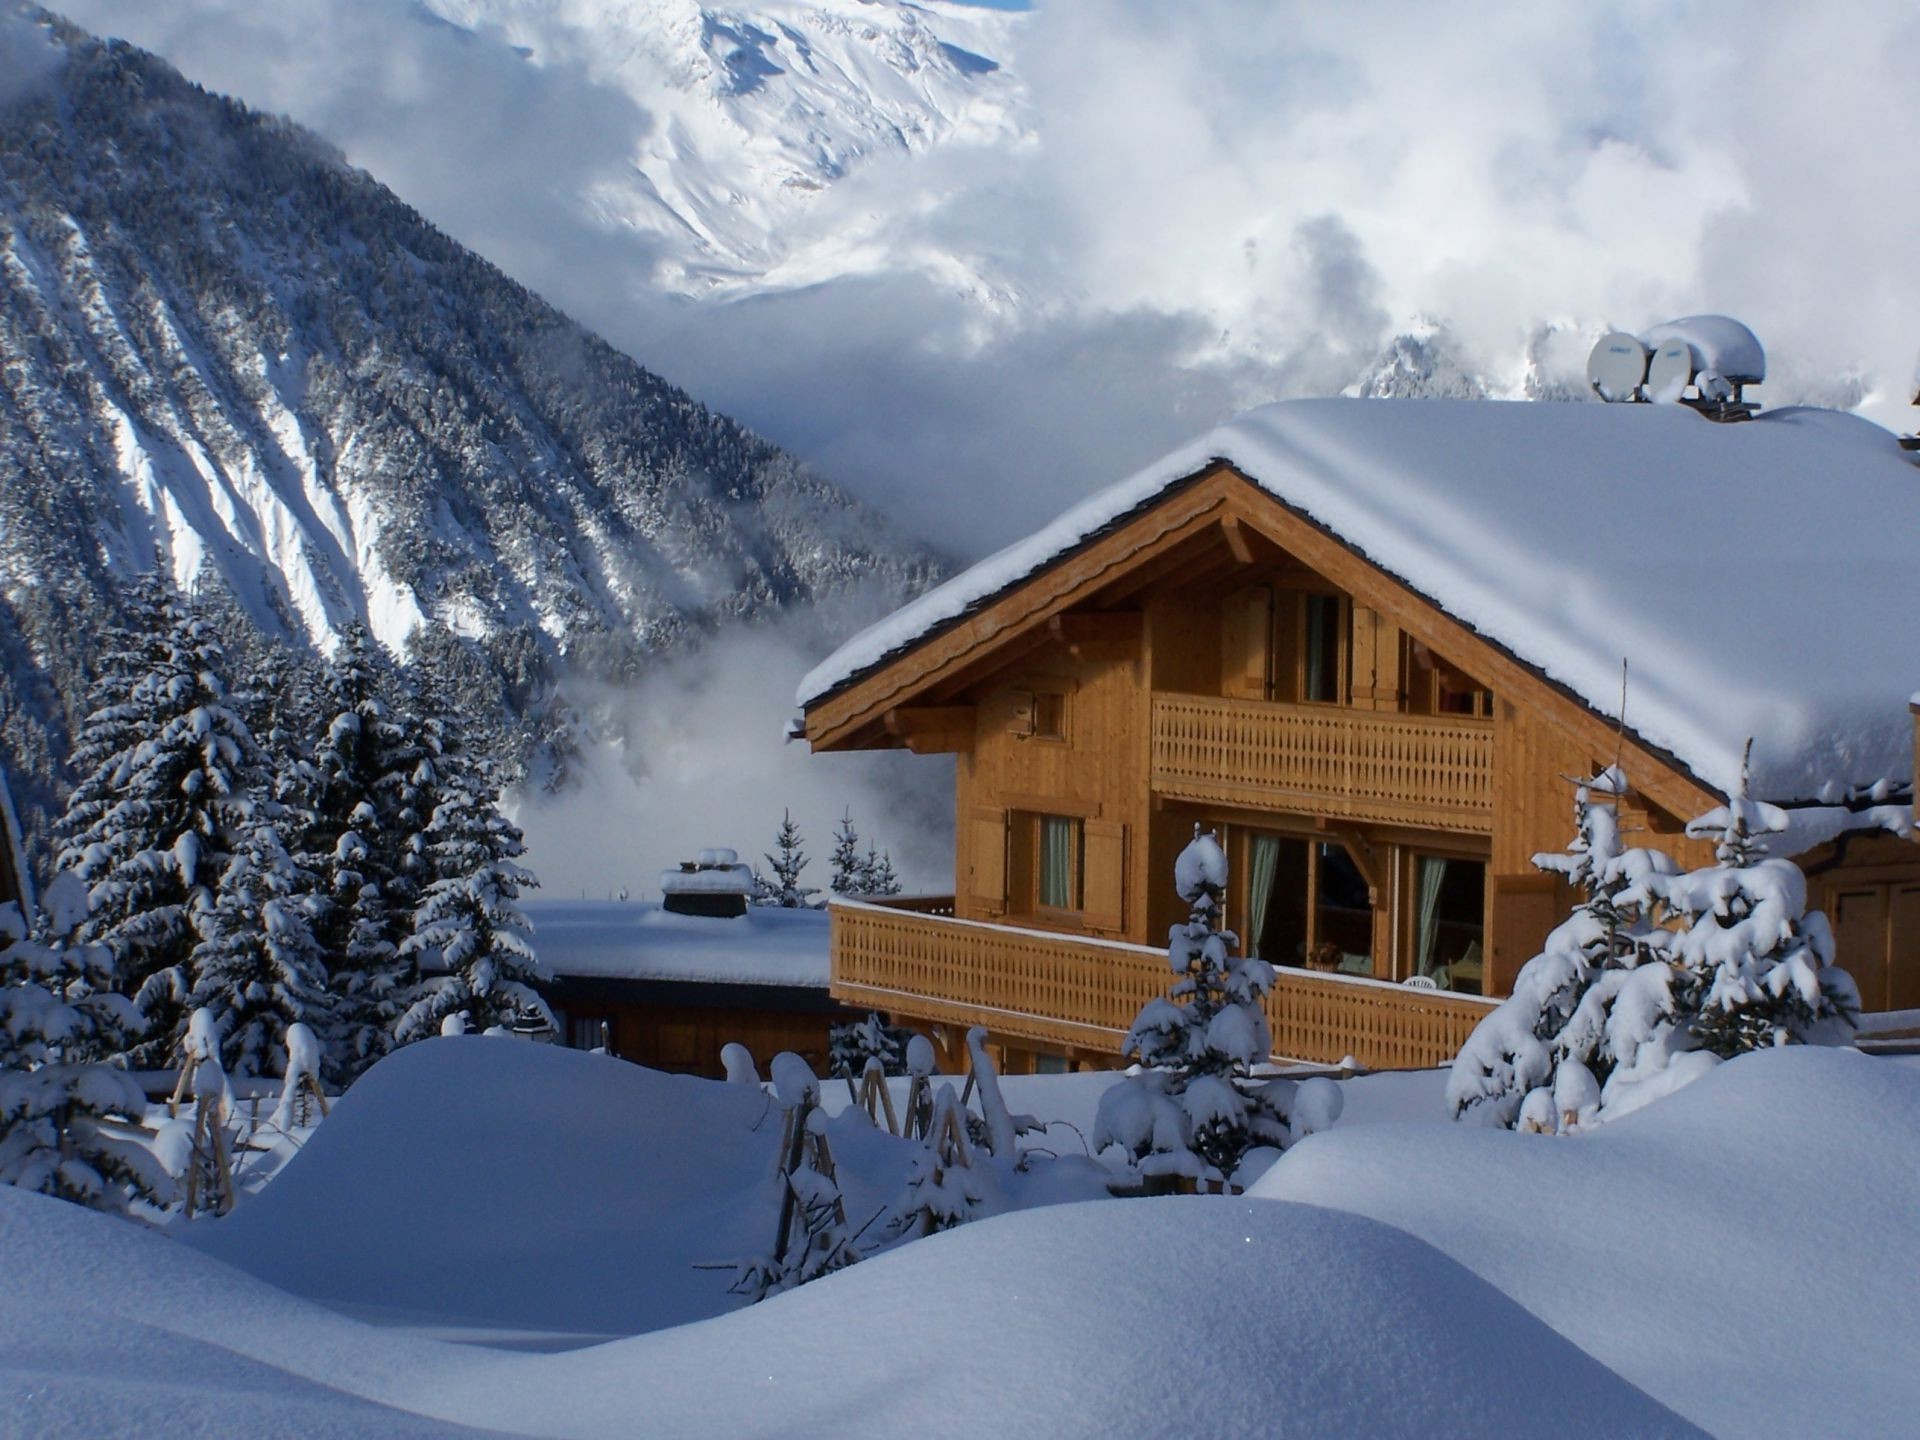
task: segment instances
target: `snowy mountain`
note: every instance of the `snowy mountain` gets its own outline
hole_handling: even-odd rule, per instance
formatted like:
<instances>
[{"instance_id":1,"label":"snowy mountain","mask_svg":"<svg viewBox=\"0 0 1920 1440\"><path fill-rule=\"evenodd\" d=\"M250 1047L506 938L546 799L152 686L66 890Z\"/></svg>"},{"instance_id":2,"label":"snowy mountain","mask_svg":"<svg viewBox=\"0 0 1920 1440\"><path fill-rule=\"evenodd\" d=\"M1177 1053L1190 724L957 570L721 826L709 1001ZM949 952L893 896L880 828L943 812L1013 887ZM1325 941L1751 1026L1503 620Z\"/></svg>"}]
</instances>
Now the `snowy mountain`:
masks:
<instances>
[{"instance_id":1,"label":"snowy mountain","mask_svg":"<svg viewBox=\"0 0 1920 1440\"><path fill-rule=\"evenodd\" d=\"M824 233L809 220L814 201L864 168L925 154L945 142L1004 146L1022 139L1021 90L998 58L1020 16L990 10L901 0L765 0L717 5L688 0L422 0L424 10L482 40L511 44L530 65L551 71L574 71L635 101L630 175L603 183L588 200L597 222L646 232L657 245L656 283L685 293L713 293L848 274L891 257L861 255L869 238L842 217Z\"/></svg>"},{"instance_id":2,"label":"snowy mountain","mask_svg":"<svg viewBox=\"0 0 1920 1440\"><path fill-rule=\"evenodd\" d=\"M921 582L939 562L782 452L643 369L458 245L308 132L198 89L153 56L55 24L10 23L0 119L0 714L7 762L43 799L121 582L161 554L177 582L214 593L265 632L311 647L357 616L388 646L461 644L484 711L490 693L511 711L532 704L564 667L612 679L732 618L764 616L869 582L892 595Z\"/></svg>"}]
</instances>

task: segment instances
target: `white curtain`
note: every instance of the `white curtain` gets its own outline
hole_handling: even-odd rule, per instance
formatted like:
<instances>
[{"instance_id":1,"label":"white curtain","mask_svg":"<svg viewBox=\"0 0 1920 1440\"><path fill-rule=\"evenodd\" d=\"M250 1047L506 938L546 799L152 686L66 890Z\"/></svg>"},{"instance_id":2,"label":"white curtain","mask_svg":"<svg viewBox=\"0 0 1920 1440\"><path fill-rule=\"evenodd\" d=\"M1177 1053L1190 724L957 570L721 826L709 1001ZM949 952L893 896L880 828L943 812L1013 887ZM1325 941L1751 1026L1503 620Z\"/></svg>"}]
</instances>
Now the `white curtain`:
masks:
<instances>
[{"instance_id":1,"label":"white curtain","mask_svg":"<svg viewBox=\"0 0 1920 1440\"><path fill-rule=\"evenodd\" d=\"M1438 919L1437 910L1440 893L1448 862L1444 859L1435 857L1419 857L1416 905L1416 948L1417 974L1429 976L1438 968L1435 959Z\"/></svg>"},{"instance_id":2,"label":"white curtain","mask_svg":"<svg viewBox=\"0 0 1920 1440\"><path fill-rule=\"evenodd\" d=\"M1076 908L1072 875L1074 820L1065 817L1045 816L1042 820L1040 902L1043 906L1062 909Z\"/></svg>"},{"instance_id":3,"label":"white curtain","mask_svg":"<svg viewBox=\"0 0 1920 1440\"><path fill-rule=\"evenodd\" d=\"M1251 837L1249 860L1248 934L1243 938L1245 954L1256 955L1268 912L1273 882L1280 853L1280 840L1277 836L1256 834Z\"/></svg>"}]
</instances>

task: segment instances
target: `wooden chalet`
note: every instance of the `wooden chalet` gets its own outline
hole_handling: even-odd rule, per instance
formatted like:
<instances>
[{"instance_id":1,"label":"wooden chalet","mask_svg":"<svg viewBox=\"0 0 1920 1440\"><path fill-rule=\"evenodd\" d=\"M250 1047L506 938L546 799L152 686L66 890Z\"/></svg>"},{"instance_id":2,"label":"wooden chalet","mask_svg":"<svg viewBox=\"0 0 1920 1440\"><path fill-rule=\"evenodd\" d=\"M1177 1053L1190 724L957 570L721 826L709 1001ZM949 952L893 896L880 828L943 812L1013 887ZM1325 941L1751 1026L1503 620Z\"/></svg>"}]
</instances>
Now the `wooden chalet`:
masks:
<instances>
[{"instance_id":1,"label":"wooden chalet","mask_svg":"<svg viewBox=\"0 0 1920 1440\"><path fill-rule=\"evenodd\" d=\"M1111 1064L1139 1006L1169 986L1164 939L1185 911L1172 888L1173 859L1199 825L1220 831L1232 864L1227 920L1246 948L1281 967L1269 1007L1276 1057L1405 1068L1445 1062L1571 905L1565 886L1530 863L1569 840L1573 778L1617 762L1630 782L1622 817L1636 839L1697 865L1709 856L1683 829L1738 781L1741 750L1754 738L1753 793L1788 809L1794 824L1773 848L1797 856L1871 1011L1920 1005L1920 849L1911 844L1914 744L1906 705L1920 661L1920 627L1904 588L1920 519L1920 481L1890 435L1852 417L1793 410L1726 427L1672 407L1309 400L1259 410L1080 505L1045 530L959 576L848 643L803 684L801 728L815 751L898 747L957 757L954 894L832 906L831 991L844 1005L881 1010L951 1046L968 1025L988 1026L1011 1071Z\"/></svg>"}]
</instances>

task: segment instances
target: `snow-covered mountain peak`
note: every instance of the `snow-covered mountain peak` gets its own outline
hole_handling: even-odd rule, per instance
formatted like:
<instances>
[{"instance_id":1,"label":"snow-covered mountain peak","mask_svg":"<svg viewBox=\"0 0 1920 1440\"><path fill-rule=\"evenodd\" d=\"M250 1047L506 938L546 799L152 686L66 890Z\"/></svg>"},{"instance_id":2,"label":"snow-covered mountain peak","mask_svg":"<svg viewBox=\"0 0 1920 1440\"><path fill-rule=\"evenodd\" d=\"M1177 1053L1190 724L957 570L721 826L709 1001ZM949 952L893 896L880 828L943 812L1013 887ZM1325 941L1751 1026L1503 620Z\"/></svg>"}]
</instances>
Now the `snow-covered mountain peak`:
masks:
<instances>
[{"instance_id":1,"label":"snow-covered mountain peak","mask_svg":"<svg viewBox=\"0 0 1920 1440\"><path fill-rule=\"evenodd\" d=\"M1022 18L1002 12L891 0L763 0L714 5L694 0L423 0L436 18L512 45L534 66L576 67L592 82L621 90L649 117L650 127L634 136L631 183L604 186L593 202L603 221L652 233L661 241L660 280L674 288L703 293L761 279L808 243L805 213L827 190L873 162L925 153L944 142L1003 143L1024 133L1023 94L997 57Z\"/></svg>"}]
</instances>

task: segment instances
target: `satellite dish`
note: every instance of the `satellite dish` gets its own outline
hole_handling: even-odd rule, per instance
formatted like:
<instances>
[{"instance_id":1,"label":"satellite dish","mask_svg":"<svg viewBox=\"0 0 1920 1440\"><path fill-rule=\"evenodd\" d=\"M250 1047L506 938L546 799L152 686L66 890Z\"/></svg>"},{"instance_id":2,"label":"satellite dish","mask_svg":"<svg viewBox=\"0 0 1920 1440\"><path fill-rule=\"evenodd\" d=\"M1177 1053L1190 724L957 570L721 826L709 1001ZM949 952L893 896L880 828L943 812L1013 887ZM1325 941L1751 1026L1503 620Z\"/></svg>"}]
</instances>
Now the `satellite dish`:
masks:
<instances>
[{"instance_id":1,"label":"satellite dish","mask_svg":"<svg viewBox=\"0 0 1920 1440\"><path fill-rule=\"evenodd\" d=\"M1590 355L1587 370L1591 387L1606 402L1632 401L1639 397L1640 388L1647 378L1649 357L1646 347L1634 336L1625 332L1614 331L1601 336Z\"/></svg>"},{"instance_id":2,"label":"satellite dish","mask_svg":"<svg viewBox=\"0 0 1920 1440\"><path fill-rule=\"evenodd\" d=\"M1693 345L1682 337L1673 336L1662 341L1652 355L1647 378L1648 396L1657 403L1676 403L1701 367Z\"/></svg>"},{"instance_id":3,"label":"satellite dish","mask_svg":"<svg viewBox=\"0 0 1920 1440\"><path fill-rule=\"evenodd\" d=\"M1735 394L1735 387L1726 377L1716 370L1702 369L1695 375L1695 382L1700 398L1704 401L1718 403L1731 401Z\"/></svg>"}]
</instances>

